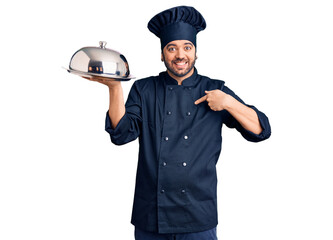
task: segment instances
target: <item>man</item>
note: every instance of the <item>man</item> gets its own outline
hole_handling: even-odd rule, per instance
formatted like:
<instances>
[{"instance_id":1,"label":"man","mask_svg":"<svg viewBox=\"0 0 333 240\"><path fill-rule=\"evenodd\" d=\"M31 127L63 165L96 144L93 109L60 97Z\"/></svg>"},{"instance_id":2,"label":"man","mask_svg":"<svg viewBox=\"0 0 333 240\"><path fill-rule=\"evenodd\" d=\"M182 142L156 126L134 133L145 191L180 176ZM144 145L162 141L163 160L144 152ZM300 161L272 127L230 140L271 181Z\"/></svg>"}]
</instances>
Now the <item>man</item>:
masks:
<instances>
[{"instance_id":1,"label":"man","mask_svg":"<svg viewBox=\"0 0 333 240\"><path fill-rule=\"evenodd\" d=\"M124 144L139 138L139 156L132 218L132 222L135 226L135 234L136 240L165 239L211 240L216 239L217 213L217 204L216 189L217 185L216 166L221 149L222 138L221 133L222 124L237 129L246 140L257 142L267 139L270 135L270 125L267 117L253 106L245 105L243 101L220 80L214 80L198 74L194 66L196 59L196 36L198 32L205 29L207 23L198 11L191 7L180 6L163 11L152 18L148 24L148 29L161 39L161 58L164 62L167 70L154 77L145 78L134 82L125 105L123 98L121 83L116 81L104 81L100 79L94 79L109 86L110 98L110 106L106 118L106 130L110 135L113 143L119 145Z\"/></svg>"}]
</instances>

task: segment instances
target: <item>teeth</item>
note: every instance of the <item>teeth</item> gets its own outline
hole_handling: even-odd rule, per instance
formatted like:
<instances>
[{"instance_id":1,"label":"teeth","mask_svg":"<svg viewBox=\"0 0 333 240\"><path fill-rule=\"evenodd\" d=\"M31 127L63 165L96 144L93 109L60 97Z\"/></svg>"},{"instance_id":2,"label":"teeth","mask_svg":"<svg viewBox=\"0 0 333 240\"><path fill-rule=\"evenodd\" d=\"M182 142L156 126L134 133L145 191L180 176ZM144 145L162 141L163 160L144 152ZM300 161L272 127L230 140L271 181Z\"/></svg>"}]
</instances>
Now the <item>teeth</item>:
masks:
<instances>
[{"instance_id":1,"label":"teeth","mask_svg":"<svg viewBox=\"0 0 333 240\"><path fill-rule=\"evenodd\" d=\"M185 62L178 62L180 63L176 63L176 65L185 65L187 63Z\"/></svg>"}]
</instances>

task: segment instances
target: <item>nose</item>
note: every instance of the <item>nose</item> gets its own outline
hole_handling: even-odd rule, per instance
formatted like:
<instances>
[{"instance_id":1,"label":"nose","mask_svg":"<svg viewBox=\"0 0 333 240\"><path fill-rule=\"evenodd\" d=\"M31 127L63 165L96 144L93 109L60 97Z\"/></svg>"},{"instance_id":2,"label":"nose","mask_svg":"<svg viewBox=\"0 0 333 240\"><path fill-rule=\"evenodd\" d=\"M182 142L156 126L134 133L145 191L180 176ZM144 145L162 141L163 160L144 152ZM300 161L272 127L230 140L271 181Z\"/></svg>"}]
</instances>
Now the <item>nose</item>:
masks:
<instances>
[{"instance_id":1,"label":"nose","mask_svg":"<svg viewBox=\"0 0 333 240\"><path fill-rule=\"evenodd\" d=\"M176 56L176 57L181 59L185 57L185 51L181 48L179 49L178 50Z\"/></svg>"}]
</instances>

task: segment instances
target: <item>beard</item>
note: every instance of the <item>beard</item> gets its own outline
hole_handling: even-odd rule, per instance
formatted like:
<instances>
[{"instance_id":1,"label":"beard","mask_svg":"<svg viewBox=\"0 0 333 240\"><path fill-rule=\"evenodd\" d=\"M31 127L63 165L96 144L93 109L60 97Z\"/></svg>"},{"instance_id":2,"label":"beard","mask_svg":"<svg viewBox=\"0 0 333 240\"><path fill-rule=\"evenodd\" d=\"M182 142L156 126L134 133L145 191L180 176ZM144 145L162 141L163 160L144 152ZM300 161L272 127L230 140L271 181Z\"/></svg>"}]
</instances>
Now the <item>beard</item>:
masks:
<instances>
[{"instance_id":1,"label":"beard","mask_svg":"<svg viewBox=\"0 0 333 240\"><path fill-rule=\"evenodd\" d=\"M188 61L188 67L186 69L182 70L178 70L172 67L172 66L169 62L165 61L165 58L163 53L163 57L164 63L168 71L172 73L174 75L178 77L183 77L187 75L194 67L196 60L197 57L195 56L194 60L191 62L192 61ZM173 60L176 62L179 61L183 61L184 59L177 58L177 59Z\"/></svg>"}]
</instances>

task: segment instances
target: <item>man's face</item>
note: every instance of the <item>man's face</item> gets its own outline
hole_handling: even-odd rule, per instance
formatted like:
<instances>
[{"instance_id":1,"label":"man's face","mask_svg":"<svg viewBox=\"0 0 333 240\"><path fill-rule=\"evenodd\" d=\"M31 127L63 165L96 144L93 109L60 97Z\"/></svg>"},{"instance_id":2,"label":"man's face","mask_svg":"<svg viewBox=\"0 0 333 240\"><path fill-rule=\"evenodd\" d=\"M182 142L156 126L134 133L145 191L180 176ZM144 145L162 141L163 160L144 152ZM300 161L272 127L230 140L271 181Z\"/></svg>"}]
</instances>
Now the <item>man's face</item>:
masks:
<instances>
[{"instance_id":1,"label":"man's face","mask_svg":"<svg viewBox=\"0 0 333 240\"><path fill-rule=\"evenodd\" d=\"M177 80L180 79L184 79L192 75L194 68L196 58L196 54L195 47L190 41L186 40L176 40L167 44L164 48L162 54L162 59L164 62L166 67L169 74Z\"/></svg>"}]
</instances>

